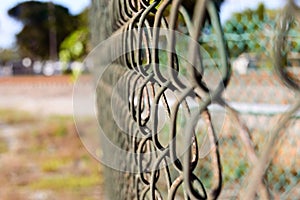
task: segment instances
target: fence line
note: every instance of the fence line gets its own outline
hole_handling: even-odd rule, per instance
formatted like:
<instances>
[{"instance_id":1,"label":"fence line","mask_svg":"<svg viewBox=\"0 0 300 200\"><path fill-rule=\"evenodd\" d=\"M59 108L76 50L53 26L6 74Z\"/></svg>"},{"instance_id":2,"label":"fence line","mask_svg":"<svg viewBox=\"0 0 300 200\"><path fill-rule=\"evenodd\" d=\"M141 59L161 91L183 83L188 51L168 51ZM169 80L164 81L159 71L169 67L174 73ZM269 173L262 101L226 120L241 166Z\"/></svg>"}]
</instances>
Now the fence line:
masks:
<instances>
[{"instance_id":1,"label":"fence line","mask_svg":"<svg viewBox=\"0 0 300 200\"><path fill-rule=\"evenodd\" d=\"M287 37L289 30L283 25L292 23L290 15L285 13L294 9L288 7L282 18L283 27L277 27L279 34L274 37L276 47L272 61L281 82L271 78L288 97L283 105L276 103L276 90L270 92L262 86L268 86L268 80L251 80L247 84L231 73L227 47L225 39L231 38L223 33L214 1L207 0L191 1L159 1L123 1L119 0L107 1L94 0L94 12L98 16L92 23L98 27L105 22L104 30L93 30L94 42L105 40L104 36L97 36L101 31L106 37L120 35L122 39L109 49L107 57L121 50L126 51L108 67L97 87L98 118L101 119L99 123L110 142L128 153L121 156L106 151L105 143L101 144L105 155L119 166L119 170L107 168L105 181L109 199L225 199L229 198L252 199L256 196L262 199L289 198L300 197L300 192L297 186L299 179L299 151L297 150L299 142L299 82L296 76L292 74L283 62L286 58L286 43L293 38ZM203 37L203 28L208 18L214 36ZM210 57L215 67L206 67L202 59L208 58L206 53L215 52ZM206 73L211 70L218 74L216 79ZM262 102L256 101L254 94L258 97L267 96ZM160 114L159 105L163 106L165 120ZM251 90L245 88L255 82ZM265 126L265 133L260 127ZM212 112L216 109L223 112ZM212 46L215 51L209 51ZM280 159L286 159L283 164ZM99 16L104 17L100 21Z\"/></svg>"}]
</instances>

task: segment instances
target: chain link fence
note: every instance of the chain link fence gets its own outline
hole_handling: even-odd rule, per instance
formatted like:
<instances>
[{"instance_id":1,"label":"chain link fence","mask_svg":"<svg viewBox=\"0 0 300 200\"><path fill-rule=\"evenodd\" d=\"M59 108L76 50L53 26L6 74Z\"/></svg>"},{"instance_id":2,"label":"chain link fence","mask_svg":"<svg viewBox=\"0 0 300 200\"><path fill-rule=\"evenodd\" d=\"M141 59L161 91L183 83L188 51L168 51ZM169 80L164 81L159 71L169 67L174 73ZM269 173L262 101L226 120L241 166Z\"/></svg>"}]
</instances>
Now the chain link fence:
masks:
<instances>
[{"instance_id":1,"label":"chain link fence","mask_svg":"<svg viewBox=\"0 0 300 200\"><path fill-rule=\"evenodd\" d=\"M113 49L123 48L127 50L109 66L98 83L97 98L99 124L111 142L120 148L131 153L126 157L111 156L110 152L106 152L105 144L101 144L104 152L111 160L118 159L119 170L107 168L105 172L108 199L256 199L300 199L300 161L299 81L300 73L300 29L299 8L294 1L287 1L287 7L274 11L268 10L262 4L255 9L235 14L221 25L217 13L218 1L146 1L106 1L94 0L92 8L92 33L94 45L112 35L120 33L124 41ZM160 29L174 30L178 32L165 32ZM116 108L115 113L108 104Z\"/></svg>"}]
</instances>

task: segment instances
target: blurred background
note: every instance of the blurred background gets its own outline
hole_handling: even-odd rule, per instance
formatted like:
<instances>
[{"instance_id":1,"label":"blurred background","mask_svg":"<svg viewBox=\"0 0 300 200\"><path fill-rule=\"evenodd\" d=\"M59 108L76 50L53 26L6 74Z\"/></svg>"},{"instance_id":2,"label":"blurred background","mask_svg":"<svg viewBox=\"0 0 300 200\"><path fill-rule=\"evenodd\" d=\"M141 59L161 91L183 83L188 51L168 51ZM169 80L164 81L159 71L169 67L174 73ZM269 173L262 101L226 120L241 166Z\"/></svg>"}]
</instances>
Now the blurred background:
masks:
<instances>
[{"instance_id":1,"label":"blurred background","mask_svg":"<svg viewBox=\"0 0 300 200\"><path fill-rule=\"evenodd\" d=\"M0 182L0 199L103 199L101 166L85 149L77 136L73 120L72 93L74 81L80 72L86 77L87 83L91 78L91 74L83 63L84 58L92 49L90 30L95 29L89 25L96 19L89 15L92 2L88 0L74 1L70 0L32 1L11 0L1 2L0 7ZM285 110L286 106L294 102L295 94L282 85L272 72L272 41L278 15L285 4L285 0L256 0L248 1L225 0L220 7L220 17L229 49L230 59L233 69L233 76L225 96L243 115L250 125L255 140L258 145L265 140L264 131L269 130L256 125L274 118ZM286 148L280 152L283 159L274 160L274 163L286 163L274 166L268 176L269 181L277 183L271 186L275 192L288 194L299 195L299 190L295 189L299 182L300 171L299 162L299 120L294 120L289 132L294 136L283 141ZM224 149L223 153L230 157L224 164L225 181L234 182L236 186L243 181L242 177L248 171L248 165L244 160L236 161L235 157L245 157L242 152L238 151L240 147L233 135L224 135L221 145ZM300 30L299 21L296 21L290 32L289 48L290 52L285 63L297 77L300 73ZM202 38L203 47L217 63L216 47L213 36L209 29L205 29ZM209 174L201 173L208 180ZM233 131L238 131L233 127L229 127ZM183 26L181 32L185 31Z\"/></svg>"},{"instance_id":2,"label":"blurred background","mask_svg":"<svg viewBox=\"0 0 300 200\"><path fill-rule=\"evenodd\" d=\"M34 200L59 199L102 199L102 185L101 166L84 148L77 134L73 119L72 98L73 85L77 71L83 71L88 80L90 78L82 63L84 58L90 50L89 41L88 13L91 2L87 0L75 1L68 0L46 1L30 1L10 0L1 2L0 7L0 178L0 199L7 200L30 199Z\"/></svg>"}]
</instances>

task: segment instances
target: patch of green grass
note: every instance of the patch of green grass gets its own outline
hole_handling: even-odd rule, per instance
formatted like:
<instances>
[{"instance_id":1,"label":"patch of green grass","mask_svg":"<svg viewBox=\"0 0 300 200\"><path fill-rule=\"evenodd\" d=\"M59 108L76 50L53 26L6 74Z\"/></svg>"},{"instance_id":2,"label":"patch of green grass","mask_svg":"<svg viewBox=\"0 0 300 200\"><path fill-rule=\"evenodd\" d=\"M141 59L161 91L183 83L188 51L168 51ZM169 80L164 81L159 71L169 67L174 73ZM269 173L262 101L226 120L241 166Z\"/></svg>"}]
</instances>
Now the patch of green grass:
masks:
<instances>
[{"instance_id":1,"label":"patch of green grass","mask_svg":"<svg viewBox=\"0 0 300 200\"><path fill-rule=\"evenodd\" d=\"M56 137L61 137L65 136L68 132L69 131L68 129L74 122L72 117L70 116L60 116L54 115L47 118L47 124L52 124L52 127L50 128L51 132L51 136L52 135Z\"/></svg>"},{"instance_id":2,"label":"patch of green grass","mask_svg":"<svg viewBox=\"0 0 300 200\"><path fill-rule=\"evenodd\" d=\"M66 125L61 123L58 124L57 123L53 130L52 134L54 135L52 136L58 137L62 137L66 135L68 131Z\"/></svg>"},{"instance_id":3,"label":"patch of green grass","mask_svg":"<svg viewBox=\"0 0 300 200\"><path fill-rule=\"evenodd\" d=\"M7 124L8 124L27 123L36 121L37 118L35 117L31 114L27 112L18 110L8 109L0 109L0 121Z\"/></svg>"},{"instance_id":4,"label":"patch of green grass","mask_svg":"<svg viewBox=\"0 0 300 200\"><path fill-rule=\"evenodd\" d=\"M77 190L75 189L90 187L95 186L101 184L102 180L100 175L80 176L72 176L68 175L70 176L62 176L45 178L41 179L30 184L29 186L31 189L38 190L48 189L55 190Z\"/></svg>"},{"instance_id":5,"label":"patch of green grass","mask_svg":"<svg viewBox=\"0 0 300 200\"><path fill-rule=\"evenodd\" d=\"M7 160L0 165L1 169L1 186L5 188L18 188L22 187L22 191L29 192L41 190L51 190L57 199L72 199L76 200L83 199L94 199L90 192L96 190L102 185L103 179L102 171L97 161L89 155L83 147L76 133L73 116L58 116L54 115L50 116L45 115L40 116L16 110L4 110L0 108L0 121L4 126L16 128L20 133L15 135L22 144L21 151L16 151L10 152L9 146L6 142L5 138L0 138L0 154L10 153L13 156L7 156ZM21 196L15 196L17 189L11 189L14 191L1 199L22 199ZM22 174L21 183L9 180L9 178L12 173L18 176ZM38 170L30 170L32 165ZM86 126L90 126L87 120Z\"/></svg>"},{"instance_id":6,"label":"patch of green grass","mask_svg":"<svg viewBox=\"0 0 300 200\"><path fill-rule=\"evenodd\" d=\"M63 115L52 115L48 117L47 120L51 122L51 121L55 121L58 122L56 121L64 122L69 121L73 121L73 116Z\"/></svg>"},{"instance_id":7,"label":"patch of green grass","mask_svg":"<svg viewBox=\"0 0 300 200\"><path fill-rule=\"evenodd\" d=\"M54 159L48 160L44 162L43 162L41 167L43 172L55 172L59 171L59 169L70 162L70 161L66 159L62 159L56 158L58 159Z\"/></svg>"}]
</instances>

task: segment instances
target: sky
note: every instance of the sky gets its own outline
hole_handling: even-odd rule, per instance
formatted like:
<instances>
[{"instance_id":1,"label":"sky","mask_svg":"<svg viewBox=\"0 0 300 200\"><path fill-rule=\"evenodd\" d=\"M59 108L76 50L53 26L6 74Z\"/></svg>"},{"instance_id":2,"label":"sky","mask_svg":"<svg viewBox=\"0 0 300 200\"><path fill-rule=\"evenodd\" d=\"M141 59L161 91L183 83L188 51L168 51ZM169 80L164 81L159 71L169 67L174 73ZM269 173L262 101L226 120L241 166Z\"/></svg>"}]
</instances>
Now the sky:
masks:
<instances>
[{"instance_id":1,"label":"sky","mask_svg":"<svg viewBox=\"0 0 300 200\"><path fill-rule=\"evenodd\" d=\"M26 2L26 0L1 0L0 5L0 48L9 48L13 46L15 42L15 34L22 30L22 24L13 19L7 15L7 11L19 3L24 2ZM86 7L90 5L91 0L52 0L53 3L58 4L64 6L68 8L71 14L77 14L84 10ZM48 0L38 0L44 2L50 1Z\"/></svg>"},{"instance_id":2,"label":"sky","mask_svg":"<svg viewBox=\"0 0 300 200\"><path fill-rule=\"evenodd\" d=\"M8 10L16 5L21 2L25 2L27 0L1 0L0 7L0 48L9 48L14 46L15 42L15 34L22 30L22 25L7 15ZM286 0L225 0L221 8L221 19L223 22L230 17L233 12L239 12L244 10L248 8L256 8L259 2L263 2L267 7L271 9L278 8L283 6ZM62 5L66 7L70 10L71 14L77 14L81 12L85 8L90 5L91 0L52 0L54 3ZM39 0L44 2L49 0ZM299 2L300 0L295 0Z\"/></svg>"},{"instance_id":3,"label":"sky","mask_svg":"<svg viewBox=\"0 0 300 200\"><path fill-rule=\"evenodd\" d=\"M240 12L248 8L252 9L256 9L259 3L263 2L265 6L269 9L273 9L280 8L284 6L287 0L224 0L226 1L222 4L220 16L223 22L230 18L231 14L236 12ZM300 0L295 0L299 2Z\"/></svg>"}]
</instances>

